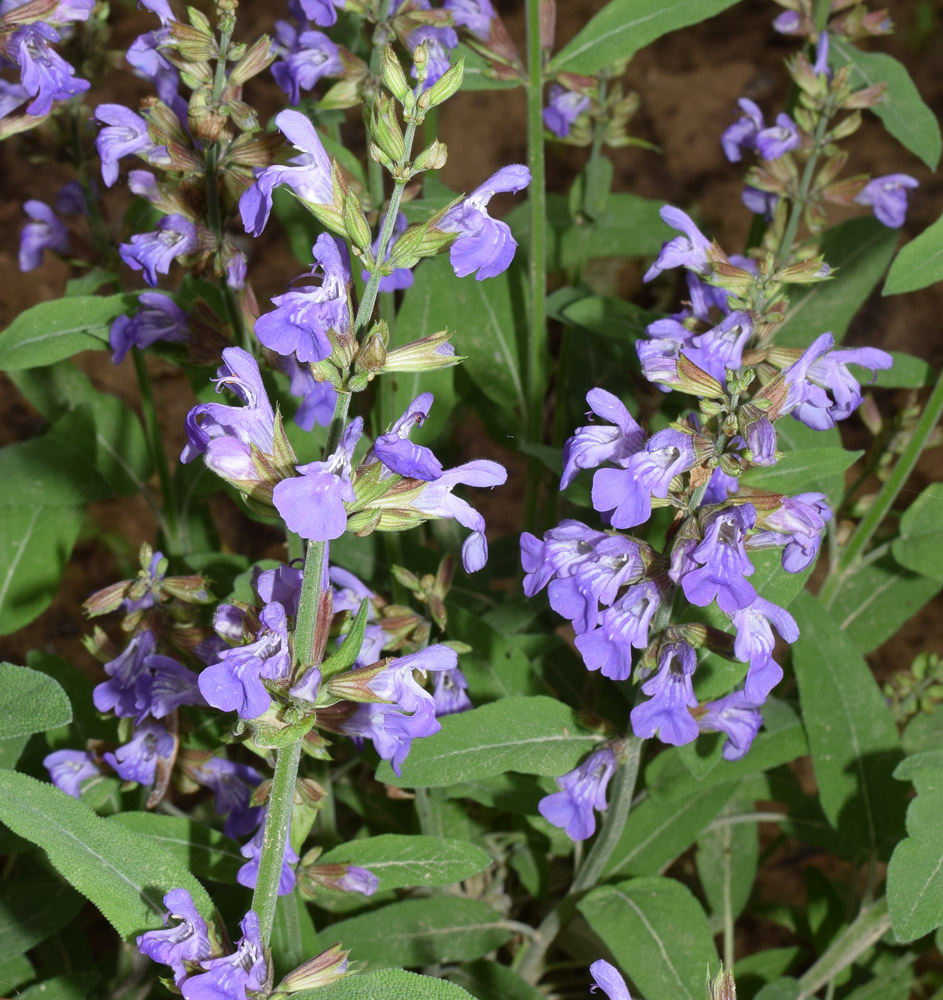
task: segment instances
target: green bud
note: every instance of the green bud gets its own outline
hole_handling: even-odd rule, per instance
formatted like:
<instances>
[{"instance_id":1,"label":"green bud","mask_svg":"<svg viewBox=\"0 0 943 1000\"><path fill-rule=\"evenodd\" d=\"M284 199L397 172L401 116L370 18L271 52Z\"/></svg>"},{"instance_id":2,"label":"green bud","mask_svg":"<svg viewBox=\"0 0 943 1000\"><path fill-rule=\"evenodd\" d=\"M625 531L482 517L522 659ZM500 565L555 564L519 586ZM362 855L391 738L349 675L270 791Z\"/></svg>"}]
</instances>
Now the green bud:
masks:
<instances>
[{"instance_id":1,"label":"green bud","mask_svg":"<svg viewBox=\"0 0 943 1000\"><path fill-rule=\"evenodd\" d=\"M423 99L428 95L428 107L433 108L442 104L457 92L461 86L464 74L464 56L461 56L456 63L447 70L432 87L422 94Z\"/></svg>"},{"instance_id":2,"label":"green bud","mask_svg":"<svg viewBox=\"0 0 943 1000\"><path fill-rule=\"evenodd\" d=\"M276 59L277 52L271 39L268 35L263 35L239 57L235 66L230 70L228 83L234 86L240 86L268 67Z\"/></svg>"},{"instance_id":3,"label":"green bud","mask_svg":"<svg viewBox=\"0 0 943 1000\"><path fill-rule=\"evenodd\" d=\"M447 146L436 139L431 145L418 154L411 166L413 175L426 171L442 169L445 165L447 160Z\"/></svg>"},{"instance_id":4,"label":"green bud","mask_svg":"<svg viewBox=\"0 0 943 1000\"><path fill-rule=\"evenodd\" d=\"M365 249L370 247L372 240L372 233L362 210L359 198L354 192L350 191L344 201L343 211L346 234L356 246Z\"/></svg>"},{"instance_id":5,"label":"green bud","mask_svg":"<svg viewBox=\"0 0 943 1000\"><path fill-rule=\"evenodd\" d=\"M279 994L283 995L314 989L328 985L348 975L347 962L349 951L343 950L340 944L335 944L330 949L307 961L286 975L271 996L272 1000L278 1000Z\"/></svg>"},{"instance_id":6,"label":"green bud","mask_svg":"<svg viewBox=\"0 0 943 1000\"><path fill-rule=\"evenodd\" d=\"M398 120L396 109L391 99L381 92L377 96L373 106L369 128L371 136L376 145L395 162L401 161L405 155L405 141L403 132Z\"/></svg>"},{"instance_id":7,"label":"green bud","mask_svg":"<svg viewBox=\"0 0 943 1000\"><path fill-rule=\"evenodd\" d=\"M465 357L456 355L448 342L450 334L445 331L417 340L387 353L383 372L416 372L431 371L456 365L464 361Z\"/></svg>"},{"instance_id":8,"label":"green bud","mask_svg":"<svg viewBox=\"0 0 943 1000\"><path fill-rule=\"evenodd\" d=\"M401 64L392 45L388 45L383 49L382 60L382 71L383 83L393 96L402 104L411 90Z\"/></svg>"}]
</instances>

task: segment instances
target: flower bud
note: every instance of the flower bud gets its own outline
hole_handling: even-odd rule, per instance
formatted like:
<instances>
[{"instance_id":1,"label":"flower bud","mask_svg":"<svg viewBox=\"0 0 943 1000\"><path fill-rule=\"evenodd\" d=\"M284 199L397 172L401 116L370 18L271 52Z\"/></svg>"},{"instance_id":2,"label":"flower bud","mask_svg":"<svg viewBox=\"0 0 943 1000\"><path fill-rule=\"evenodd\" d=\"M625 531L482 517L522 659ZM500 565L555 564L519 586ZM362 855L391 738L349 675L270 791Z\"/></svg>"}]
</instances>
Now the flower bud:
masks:
<instances>
[{"instance_id":1,"label":"flower bud","mask_svg":"<svg viewBox=\"0 0 943 1000\"><path fill-rule=\"evenodd\" d=\"M348 974L348 960L349 951L342 949L341 944L335 944L328 950L302 964L284 977L272 995L272 1000L277 1000L279 994L288 994L315 989L335 982Z\"/></svg>"},{"instance_id":2,"label":"flower bud","mask_svg":"<svg viewBox=\"0 0 943 1000\"><path fill-rule=\"evenodd\" d=\"M673 383L673 387L679 391L701 397L722 399L725 395L724 389L719 382L689 359L682 353L676 362L678 381Z\"/></svg>"},{"instance_id":3,"label":"flower bud","mask_svg":"<svg viewBox=\"0 0 943 1000\"><path fill-rule=\"evenodd\" d=\"M464 72L464 55L457 62L446 71L426 93L428 97L429 107L433 108L443 103L456 93L460 88L463 80Z\"/></svg>"},{"instance_id":4,"label":"flower bud","mask_svg":"<svg viewBox=\"0 0 943 1000\"><path fill-rule=\"evenodd\" d=\"M397 100L402 104L411 90L401 64L392 45L388 45L383 49L382 60L382 69L383 83L393 96Z\"/></svg>"},{"instance_id":5,"label":"flower bud","mask_svg":"<svg viewBox=\"0 0 943 1000\"><path fill-rule=\"evenodd\" d=\"M447 160L447 147L436 138L431 145L419 153L411 165L413 175L426 171L442 169L445 165Z\"/></svg>"},{"instance_id":6,"label":"flower bud","mask_svg":"<svg viewBox=\"0 0 943 1000\"><path fill-rule=\"evenodd\" d=\"M372 235L369 225L363 212L359 198L355 193L350 191L344 200L343 213L346 234L354 244L362 249L368 249L372 241Z\"/></svg>"},{"instance_id":7,"label":"flower bud","mask_svg":"<svg viewBox=\"0 0 943 1000\"><path fill-rule=\"evenodd\" d=\"M398 120L396 109L391 99L381 92L376 98L371 113L369 125L369 132L375 144L395 162L401 161L405 154L405 141L403 132Z\"/></svg>"},{"instance_id":8,"label":"flower bud","mask_svg":"<svg viewBox=\"0 0 943 1000\"><path fill-rule=\"evenodd\" d=\"M445 331L417 340L388 352L384 366L384 372L416 372L431 371L456 365L467 359L463 356L458 356L448 342L450 334Z\"/></svg>"},{"instance_id":9,"label":"flower bud","mask_svg":"<svg viewBox=\"0 0 943 1000\"><path fill-rule=\"evenodd\" d=\"M859 109L872 108L878 104L883 103L887 87L886 82L880 82L851 94L842 101L841 105L842 109Z\"/></svg>"},{"instance_id":10,"label":"flower bud","mask_svg":"<svg viewBox=\"0 0 943 1000\"><path fill-rule=\"evenodd\" d=\"M233 86L240 86L267 68L276 59L277 51L270 37L263 34L239 59L233 68L229 72L228 83Z\"/></svg>"},{"instance_id":11,"label":"flower bud","mask_svg":"<svg viewBox=\"0 0 943 1000\"><path fill-rule=\"evenodd\" d=\"M369 336L366 343L356 356L354 363L355 371L368 373L374 375L383 370L387 355L384 339L381 334L377 332Z\"/></svg>"},{"instance_id":12,"label":"flower bud","mask_svg":"<svg viewBox=\"0 0 943 1000\"><path fill-rule=\"evenodd\" d=\"M708 996L709 1000L736 1000L736 988L733 975L731 971L722 969L708 984Z\"/></svg>"}]
</instances>

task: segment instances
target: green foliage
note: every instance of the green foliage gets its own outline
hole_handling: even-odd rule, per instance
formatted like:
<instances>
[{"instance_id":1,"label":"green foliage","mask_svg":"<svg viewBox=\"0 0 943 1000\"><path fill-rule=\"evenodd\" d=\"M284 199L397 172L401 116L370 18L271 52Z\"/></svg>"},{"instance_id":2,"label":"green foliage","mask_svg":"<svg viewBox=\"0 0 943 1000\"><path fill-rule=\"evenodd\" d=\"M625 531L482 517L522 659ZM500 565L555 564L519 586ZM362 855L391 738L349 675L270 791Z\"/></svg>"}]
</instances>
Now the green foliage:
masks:
<instances>
[{"instance_id":1,"label":"green foliage","mask_svg":"<svg viewBox=\"0 0 943 1000\"><path fill-rule=\"evenodd\" d=\"M348 976L331 985L293 994L293 1000L475 1000L466 991L456 984L443 980L398 969L385 969Z\"/></svg>"},{"instance_id":2,"label":"green foliage","mask_svg":"<svg viewBox=\"0 0 943 1000\"><path fill-rule=\"evenodd\" d=\"M82 897L66 884L47 877L17 877L5 880L3 891L0 895L0 955L6 958L22 954L58 931L72 920L83 906Z\"/></svg>"},{"instance_id":3,"label":"green foliage","mask_svg":"<svg viewBox=\"0 0 943 1000\"><path fill-rule=\"evenodd\" d=\"M29 668L0 662L0 731L5 739L42 732L68 724L72 719L72 712L68 697L59 684L49 676Z\"/></svg>"},{"instance_id":4,"label":"green foliage","mask_svg":"<svg viewBox=\"0 0 943 1000\"><path fill-rule=\"evenodd\" d=\"M187 888L199 910L206 918L211 915L213 907L204 889L172 854L145 836L135 833L111 819L100 818L85 804L72 798L57 788L23 774L7 771L0 773L0 820L15 833L42 848L55 868L99 909L122 937L129 938L145 930L163 927L163 895L174 888Z\"/></svg>"},{"instance_id":5,"label":"green foliage","mask_svg":"<svg viewBox=\"0 0 943 1000\"><path fill-rule=\"evenodd\" d=\"M901 249L894 260L889 272L882 291L882 295L894 295L918 290L943 279L943 216Z\"/></svg>"},{"instance_id":6,"label":"green foliage","mask_svg":"<svg viewBox=\"0 0 943 1000\"><path fill-rule=\"evenodd\" d=\"M720 924L725 912L729 912L732 918L739 916L747 905L757 873L759 848L757 827L755 823L745 822L730 823L721 821L726 817L751 812L753 802L735 798L727 802L720 813L721 823L706 830L698 837L696 860L698 875L713 917Z\"/></svg>"},{"instance_id":7,"label":"green foliage","mask_svg":"<svg viewBox=\"0 0 943 1000\"><path fill-rule=\"evenodd\" d=\"M925 489L904 514L900 523L900 533L892 547L893 556L901 565L914 572L938 581L943 580L943 483L933 483Z\"/></svg>"},{"instance_id":8,"label":"green foliage","mask_svg":"<svg viewBox=\"0 0 943 1000\"><path fill-rule=\"evenodd\" d=\"M742 479L744 485L776 493L794 495L803 492L824 481L841 482L841 474L862 455L863 451L850 451L836 447L820 447L787 452L774 466L751 469ZM829 500L834 503L839 497L829 496Z\"/></svg>"},{"instance_id":9,"label":"green foliage","mask_svg":"<svg viewBox=\"0 0 943 1000\"><path fill-rule=\"evenodd\" d=\"M275 970L275 981L320 952L316 929L306 904L297 891L278 897L273 926L271 945Z\"/></svg>"},{"instance_id":10,"label":"green foliage","mask_svg":"<svg viewBox=\"0 0 943 1000\"><path fill-rule=\"evenodd\" d=\"M47 366L85 350L108 350L110 325L118 316L133 313L137 308L137 294L121 294L103 297L92 295L76 296L39 303L21 313L0 335L0 370L9 371Z\"/></svg>"},{"instance_id":11,"label":"green foliage","mask_svg":"<svg viewBox=\"0 0 943 1000\"><path fill-rule=\"evenodd\" d=\"M472 844L429 836L409 836L393 834L384 835L352 841L331 850L318 859L321 864L344 863L358 865L369 869L379 880L378 891L415 886L436 886L453 884L473 876L489 867L493 860L484 850Z\"/></svg>"}]
</instances>

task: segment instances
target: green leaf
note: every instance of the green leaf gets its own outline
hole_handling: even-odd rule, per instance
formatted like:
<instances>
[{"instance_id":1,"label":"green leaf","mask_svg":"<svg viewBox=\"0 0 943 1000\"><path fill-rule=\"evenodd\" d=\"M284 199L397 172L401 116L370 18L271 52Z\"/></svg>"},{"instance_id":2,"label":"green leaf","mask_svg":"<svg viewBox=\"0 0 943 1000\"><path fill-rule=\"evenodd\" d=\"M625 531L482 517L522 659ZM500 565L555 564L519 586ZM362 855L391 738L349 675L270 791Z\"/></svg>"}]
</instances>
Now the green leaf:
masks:
<instances>
[{"instance_id":1,"label":"green leaf","mask_svg":"<svg viewBox=\"0 0 943 1000\"><path fill-rule=\"evenodd\" d=\"M23 954L12 957L0 959L0 991L8 995L13 995L14 988L34 978L35 972L31 963Z\"/></svg>"},{"instance_id":2,"label":"green leaf","mask_svg":"<svg viewBox=\"0 0 943 1000\"><path fill-rule=\"evenodd\" d=\"M943 216L909 242L899 251L892 264L882 291L882 295L894 295L917 290L928 286L943 279Z\"/></svg>"},{"instance_id":3,"label":"green leaf","mask_svg":"<svg viewBox=\"0 0 943 1000\"><path fill-rule=\"evenodd\" d=\"M891 368L878 370L872 385L883 388L919 388L932 384L936 375L928 362L903 352L895 351L888 351L894 360Z\"/></svg>"},{"instance_id":4,"label":"green leaf","mask_svg":"<svg viewBox=\"0 0 943 1000\"><path fill-rule=\"evenodd\" d=\"M620 969L630 977L646 1000L703 1000L707 970L717 971L717 957L709 924L700 904L685 886L673 879L654 877L635 879L594 890L577 905L592 929L612 952Z\"/></svg>"},{"instance_id":5,"label":"green leaf","mask_svg":"<svg viewBox=\"0 0 943 1000\"><path fill-rule=\"evenodd\" d=\"M899 537L893 542L892 551L897 562L911 571L936 580L943 580L943 482L928 485L901 518Z\"/></svg>"},{"instance_id":6,"label":"green leaf","mask_svg":"<svg viewBox=\"0 0 943 1000\"><path fill-rule=\"evenodd\" d=\"M776 427L778 446L784 452L805 452L820 448L842 448L842 443L838 429L833 427L823 431L815 431L799 421L790 419L777 420ZM833 507L839 502L844 492L844 476L841 471L817 476L808 482L808 491L824 493Z\"/></svg>"},{"instance_id":7,"label":"green leaf","mask_svg":"<svg viewBox=\"0 0 943 1000\"><path fill-rule=\"evenodd\" d=\"M464 44L460 44L455 54L455 62L460 57L465 57L464 70L461 91L503 90L522 86L524 82L520 79L498 79L488 73L489 64L480 54Z\"/></svg>"},{"instance_id":8,"label":"green leaf","mask_svg":"<svg viewBox=\"0 0 943 1000\"><path fill-rule=\"evenodd\" d=\"M142 835L166 850L180 865L199 877L225 882L235 882L237 870L245 863L245 858L240 855L238 844L220 832L188 818L132 811L118 813L106 820L109 824L116 824Z\"/></svg>"},{"instance_id":9,"label":"green leaf","mask_svg":"<svg viewBox=\"0 0 943 1000\"><path fill-rule=\"evenodd\" d=\"M109 335L111 323L119 316L134 313L138 305L137 294L120 294L104 297L91 295L70 297L40 303L22 312L0 335L0 370L9 371L50 365L84 350L100 350L109 348Z\"/></svg>"},{"instance_id":10,"label":"green leaf","mask_svg":"<svg viewBox=\"0 0 943 1000\"><path fill-rule=\"evenodd\" d=\"M7 663L0 663L0 731L5 739L46 731L68 724L73 718L68 696L54 679L32 669Z\"/></svg>"},{"instance_id":11,"label":"green leaf","mask_svg":"<svg viewBox=\"0 0 943 1000\"><path fill-rule=\"evenodd\" d=\"M868 653L895 634L900 627L940 591L939 581L913 573L897 564L893 558L887 556L862 567L850 566L828 609L832 617L862 653Z\"/></svg>"},{"instance_id":12,"label":"green leaf","mask_svg":"<svg viewBox=\"0 0 943 1000\"><path fill-rule=\"evenodd\" d=\"M0 514L0 636L13 633L40 615L51 602L58 588L64 566L70 555L84 520L84 506L37 506L18 508L6 505Z\"/></svg>"},{"instance_id":13,"label":"green leaf","mask_svg":"<svg viewBox=\"0 0 943 1000\"><path fill-rule=\"evenodd\" d=\"M783 977L766 984L756 995L755 1000L798 1000L802 993L799 981L790 977Z\"/></svg>"},{"instance_id":14,"label":"green leaf","mask_svg":"<svg viewBox=\"0 0 943 1000\"><path fill-rule=\"evenodd\" d=\"M316 930L306 904L298 892L295 891L278 897L272 932L271 946L275 968L275 982L320 952Z\"/></svg>"},{"instance_id":15,"label":"green leaf","mask_svg":"<svg viewBox=\"0 0 943 1000\"><path fill-rule=\"evenodd\" d=\"M71 705L72 717L68 725L53 731L47 731L45 738L51 750L83 746L91 739L117 740L117 720L113 718L103 719L93 704L93 684L75 666L58 656L32 649L27 655L27 665L32 669L50 677L63 689Z\"/></svg>"},{"instance_id":16,"label":"green leaf","mask_svg":"<svg viewBox=\"0 0 943 1000\"><path fill-rule=\"evenodd\" d=\"M475 845L457 840L426 836L411 836L395 834L384 835L351 841L329 851L318 860L319 864L348 863L366 868L379 878L379 891L408 887L450 885L471 877L491 866L492 860L489 854Z\"/></svg>"},{"instance_id":17,"label":"green leaf","mask_svg":"<svg viewBox=\"0 0 943 1000\"><path fill-rule=\"evenodd\" d=\"M909 803L906 816L907 838L897 845L889 863L887 877L887 900L894 933L898 941L906 942L915 940L943 925L943 842L939 836L943 818L943 751L936 750L906 758L897 768L894 775L900 780L913 782L918 796Z\"/></svg>"},{"instance_id":18,"label":"green leaf","mask_svg":"<svg viewBox=\"0 0 943 1000\"><path fill-rule=\"evenodd\" d=\"M862 455L863 451L847 451L841 448L822 447L786 452L777 464L768 468L756 467L742 477L742 484L775 493L794 495L804 491L811 484L817 484L830 479L834 481ZM839 498L829 497L832 502Z\"/></svg>"},{"instance_id":19,"label":"green leaf","mask_svg":"<svg viewBox=\"0 0 943 1000\"><path fill-rule=\"evenodd\" d=\"M463 965L460 969L450 972L451 980L466 989L478 1000L545 1000L545 995L535 987L529 984L510 968L497 962L483 959Z\"/></svg>"},{"instance_id":20,"label":"green leaf","mask_svg":"<svg viewBox=\"0 0 943 1000\"><path fill-rule=\"evenodd\" d=\"M329 986L293 994L291 1000L476 1000L457 984L440 979L405 971L397 968L350 975Z\"/></svg>"},{"instance_id":21,"label":"green leaf","mask_svg":"<svg viewBox=\"0 0 943 1000\"><path fill-rule=\"evenodd\" d=\"M902 833L904 795L891 775L902 754L895 721L868 667L853 644L818 600L805 591L792 605L802 633L793 648L793 660L822 808L828 819L847 841L886 858Z\"/></svg>"},{"instance_id":22,"label":"green leaf","mask_svg":"<svg viewBox=\"0 0 943 1000\"><path fill-rule=\"evenodd\" d=\"M580 265L591 259L605 257L642 257L656 254L671 235L670 229L662 220L659 213L664 204L661 200L650 199L627 193L611 193L606 202L605 211L595 220L583 220L569 226L560 233L559 266L569 269Z\"/></svg>"},{"instance_id":23,"label":"green leaf","mask_svg":"<svg viewBox=\"0 0 943 1000\"><path fill-rule=\"evenodd\" d=\"M126 939L144 930L162 928L165 911L161 897L173 888L184 888L189 891L198 910L208 919L212 914L213 906L204 889L172 855L146 838L98 816L85 804L72 798L54 786L22 774L0 771L0 820L14 832L42 848L55 868L99 909L121 936Z\"/></svg>"},{"instance_id":24,"label":"green leaf","mask_svg":"<svg viewBox=\"0 0 943 1000\"><path fill-rule=\"evenodd\" d=\"M553 73L564 72L593 75L603 68L627 59L662 35L707 19L731 6L736 0L628 0L610 0L550 62L548 72Z\"/></svg>"},{"instance_id":25,"label":"green leaf","mask_svg":"<svg viewBox=\"0 0 943 1000\"><path fill-rule=\"evenodd\" d=\"M401 901L332 925L325 939L340 941L360 959L379 966L403 965L414 966L478 958L499 947L511 937L511 932L500 925L501 916L483 901L453 896L438 896Z\"/></svg>"},{"instance_id":26,"label":"green leaf","mask_svg":"<svg viewBox=\"0 0 943 1000\"><path fill-rule=\"evenodd\" d=\"M414 741L410 754L404 763L402 779L395 776L388 762L382 762L377 773L378 780L401 787L441 787L484 778L512 771L556 777L572 769L599 740L599 736L582 730L573 709L548 696L506 698L468 711L443 718L441 731L430 737Z\"/></svg>"},{"instance_id":27,"label":"green leaf","mask_svg":"<svg viewBox=\"0 0 943 1000\"><path fill-rule=\"evenodd\" d=\"M829 230L822 239L821 250L827 263L838 272L835 279L793 289L784 325L776 334L779 346L806 347L824 331L832 332L837 343L843 338L851 321L877 284L894 254L899 234L871 218L859 218L846 221Z\"/></svg>"},{"instance_id":28,"label":"green leaf","mask_svg":"<svg viewBox=\"0 0 943 1000\"><path fill-rule=\"evenodd\" d=\"M717 920L716 926L723 926L724 913L728 911L734 919L742 913L750 897L758 866L758 832L756 823L726 823L720 822L698 836L696 862L699 879L712 914ZM753 807L752 801L734 798L721 811L719 819L736 814L749 813Z\"/></svg>"},{"instance_id":29,"label":"green leaf","mask_svg":"<svg viewBox=\"0 0 943 1000\"><path fill-rule=\"evenodd\" d=\"M733 781L688 789L680 796L667 799L650 796L634 808L604 870L605 876L649 875L656 874L687 849L717 816L737 789L739 782Z\"/></svg>"},{"instance_id":30,"label":"green leaf","mask_svg":"<svg viewBox=\"0 0 943 1000\"><path fill-rule=\"evenodd\" d=\"M83 504L109 496L111 491L83 454L54 436L47 436L8 445L0 449L0 506L12 507L31 510L41 506L57 507Z\"/></svg>"},{"instance_id":31,"label":"green leaf","mask_svg":"<svg viewBox=\"0 0 943 1000\"><path fill-rule=\"evenodd\" d=\"M940 160L943 143L939 124L933 112L923 100L906 67L891 56L880 52L862 52L844 39L836 37L830 47L829 61L838 68L850 62L854 65L848 81L855 89L883 82L887 85L883 100L871 110L882 120L885 127L902 145L921 159L931 170L935 170Z\"/></svg>"},{"instance_id":32,"label":"green leaf","mask_svg":"<svg viewBox=\"0 0 943 1000\"><path fill-rule=\"evenodd\" d=\"M15 878L4 881L3 891L0 895L0 954L5 958L23 953L55 933L71 921L83 906L83 900L68 884L48 878Z\"/></svg>"},{"instance_id":33,"label":"green leaf","mask_svg":"<svg viewBox=\"0 0 943 1000\"><path fill-rule=\"evenodd\" d=\"M355 663L363 644L368 615L371 608L370 600L365 598L361 601L357 611L347 628L348 629L339 647L328 657L324 660L321 666L322 680L349 669Z\"/></svg>"},{"instance_id":34,"label":"green leaf","mask_svg":"<svg viewBox=\"0 0 943 1000\"><path fill-rule=\"evenodd\" d=\"M96 985L101 976L96 972L79 972L58 976L32 986L17 994L17 1000L83 1000Z\"/></svg>"}]
</instances>

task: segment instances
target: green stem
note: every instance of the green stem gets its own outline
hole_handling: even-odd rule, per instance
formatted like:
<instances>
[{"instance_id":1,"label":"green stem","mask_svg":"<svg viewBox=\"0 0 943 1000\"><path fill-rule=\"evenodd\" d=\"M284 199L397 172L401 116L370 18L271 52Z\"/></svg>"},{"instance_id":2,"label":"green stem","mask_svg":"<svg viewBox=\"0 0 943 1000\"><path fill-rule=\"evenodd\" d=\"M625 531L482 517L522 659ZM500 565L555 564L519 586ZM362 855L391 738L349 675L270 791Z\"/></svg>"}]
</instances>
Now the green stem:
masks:
<instances>
[{"instance_id":1,"label":"green stem","mask_svg":"<svg viewBox=\"0 0 943 1000\"><path fill-rule=\"evenodd\" d=\"M626 762L619 767L614 778L610 804L600 833L564 898L550 911L538 927L534 936L521 948L514 960L513 967L523 979L535 984L542 974L545 954L560 931L575 915L577 902L585 893L596 885L622 835L631 809L644 740L630 739Z\"/></svg>"},{"instance_id":2,"label":"green stem","mask_svg":"<svg viewBox=\"0 0 943 1000\"><path fill-rule=\"evenodd\" d=\"M826 27L831 10L832 4L832 0L814 0L813 13L813 19L815 28L817 32L823 31Z\"/></svg>"},{"instance_id":3,"label":"green stem","mask_svg":"<svg viewBox=\"0 0 943 1000\"><path fill-rule=\"evenodd\" d=\"M158 473L164 505L162 520L170 555L179 555L179 547L177 506L174 488L163 440L150 378L143 353L139 350L135 349L130 352L132 356L138 383L142 410L150 452Z\"/></svg>"},{"instance_id":4,"label":"green stem","mask_svg":"<svg viewBox=\"0 0 943 1000\"><path fill-rule=\"evenodd\" d=\"M839 556L834 569L827 577L818 596L826 607L831 607L840 587L850 572L860 561L865 548L891 508L917 463L943 411L943 372L936 382L919 421L892 472Z\"/></svg>"},{"instance_id":5,"label":"green stem","mask_svg":"<svg viewBox=\"0 0 943 1000\"><path fill-rule=\"evenodd\" d=\"M524 422L526 440L538 444L542 436L543 411L544 361L546 349L546 196L543 111L544 56L540 34L540 0L526 0L528 68L527 107L527 156L531 179L529 189L530 223L528 271L530 312L524 356L526 396ZM535 528L542 467L535 458L528 460L528 477L525 513L527 527Z\"/></svg>"},{"instance_id":6,"label":"green stem","mask_svg":"<svg viewBox=\"0 0 943 1000\"><path fill-rule=\"evenodd\" d=\"M293 799L301 752L302 740L298 740L278 750L274 774L269 799L259 863L257 881L252 900L252 909L258 914L263 944L267 947L271 937L286 842L289 833Z\"/></svg>"},{"instance_id":7,"label":"green stem","mask_svg":"<svg viewBox=\"0 0 943 1000\"><path fill-rule=\"evenodd\" d=\"M778 249L777 257L780 264L786 263L791 253L792 245L797 233L815 170L830 117L829 113L822 111L813 138L813 145L801 177L799 190L791 208L790 216Z\"/></svg>"}]
</instances>

